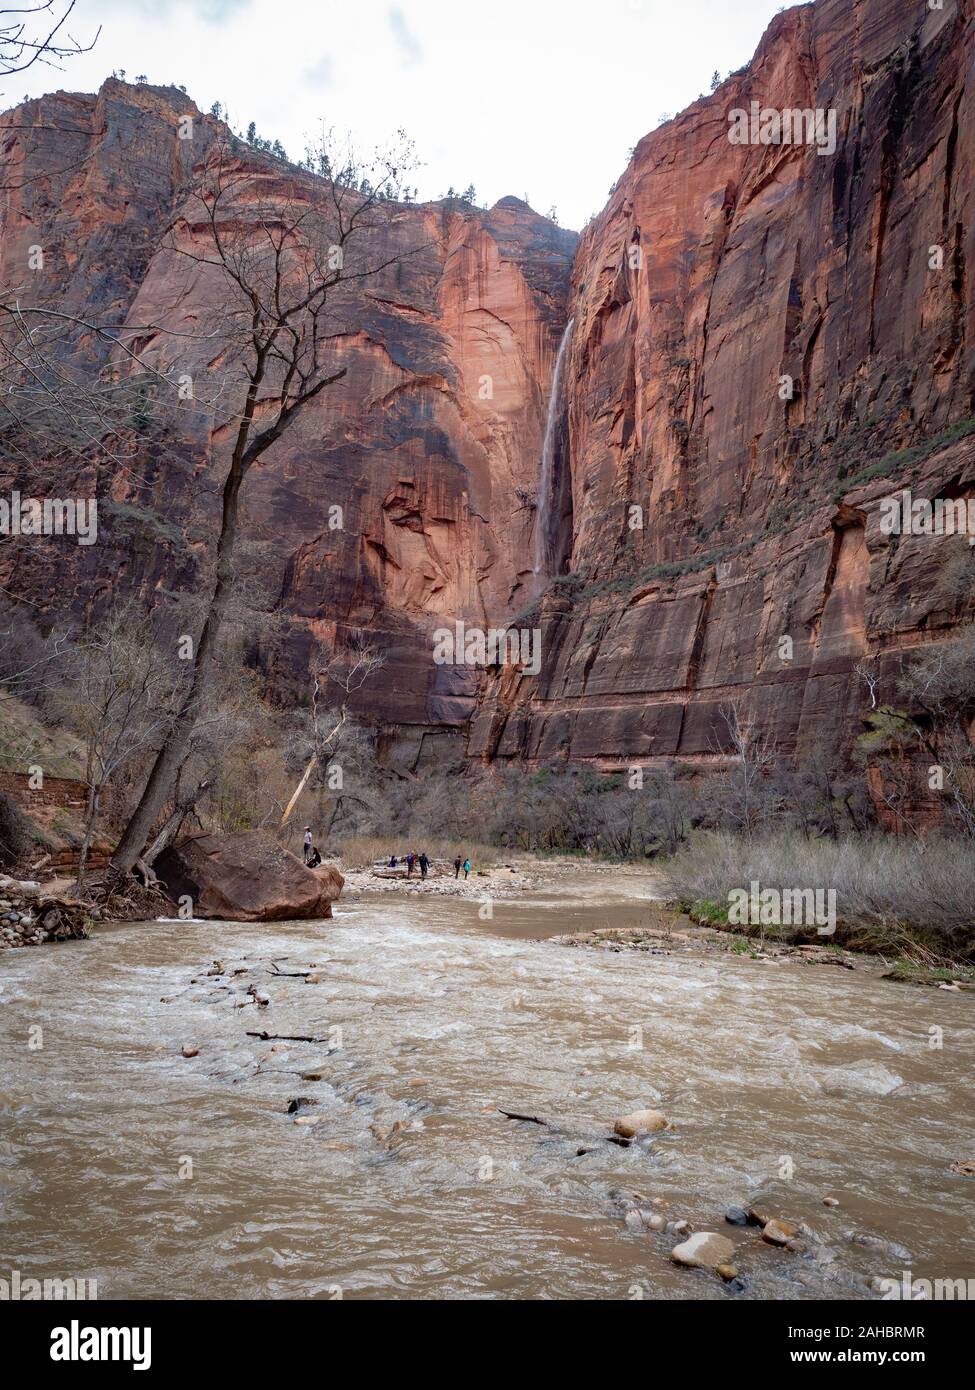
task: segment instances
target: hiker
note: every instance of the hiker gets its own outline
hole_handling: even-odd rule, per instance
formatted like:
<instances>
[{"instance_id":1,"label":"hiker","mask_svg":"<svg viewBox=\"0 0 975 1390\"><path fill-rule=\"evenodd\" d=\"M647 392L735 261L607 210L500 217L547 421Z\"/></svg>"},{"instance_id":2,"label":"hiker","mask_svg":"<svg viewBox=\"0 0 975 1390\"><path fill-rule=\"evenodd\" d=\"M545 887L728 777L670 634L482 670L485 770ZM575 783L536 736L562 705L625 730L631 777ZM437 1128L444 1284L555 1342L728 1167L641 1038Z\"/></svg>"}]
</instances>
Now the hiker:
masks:
<instances>
[{"instance_id":1,"label":"hiker","mask_svg":"<svg viewBox=\"0 0 975 1390\"><path fill-rule=\"evenodd\" d=\"M407 857L408 878L412 877L412 874L416 858L415 854L411 851Z\"/></svg>"},{"instance_id":2,"label":"hiker","mask_svg":"<svg viewBox=\"0 0 975 1390\"><path fill-rule=\"evenodd\" d=\"M465 880L467 879L472 867L469 857L464 859L463 868Z\"/></svg>"},{"instance_id":3,"label":"hiker","mask_svg":"<svg viewBox=\"0 0 975 1390\"><path fill-rule=\"evenodd\" d=\"M308 868L316 868L323 862L322 857L317 847L312 846L310 855L307 861Z\"/></svg>"},{"instance_id":4,"label":"hiker","mask_svg":"<svg viewBox=\"0 0 975 1390\"><path fill-rule=\"evenodd\" d=\"M425 851L419 855L419 863L421 874L421 879L425 880L427 877L427 873L430 861Z\"/></svg>"},{"instance_id":5,"label":"hiker","mask_svg":"<svg viewBox=\"0 0 975 1390\"><path fill-rule=\"evenodd\" d=\"M454 862L455 874L455 879L459 878L459 875L462 864L462 860L460 855L456 855Z\"/></svg>"},{"instance_id":6,"label":"hiker","mask_svg":"<svg viewBox=\"0 0 975 1390\"><path fill-rule=\"evenodd\" d=\"M398 862L397 858L395 854L390 856L388 867L393 868L397 867Z\"/></svg>"},{"instance_id":7,"label":"hiker","mask_svg":"<svg viewBox=\"0 0 975 1390\"><path fill-rule=\"evenodd\" d=\"M304 829L303 856L303 861L307 864L313 845L313 838L310 826L306 825Z\"/></svg>"}]
</instances>

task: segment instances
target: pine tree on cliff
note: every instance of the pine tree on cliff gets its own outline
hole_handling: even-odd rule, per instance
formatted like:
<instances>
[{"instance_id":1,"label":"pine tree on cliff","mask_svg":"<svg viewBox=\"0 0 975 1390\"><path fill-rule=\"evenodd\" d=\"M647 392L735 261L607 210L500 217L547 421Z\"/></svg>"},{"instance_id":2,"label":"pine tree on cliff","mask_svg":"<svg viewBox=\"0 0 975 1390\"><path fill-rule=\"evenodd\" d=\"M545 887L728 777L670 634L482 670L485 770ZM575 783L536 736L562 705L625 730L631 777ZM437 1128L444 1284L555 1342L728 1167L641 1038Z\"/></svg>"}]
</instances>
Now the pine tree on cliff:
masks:
<instances>
[{"instance_id":1,"label":"pine tree on cliff","mask_svg":"<svg viewBox=\"0 0 975 1390\"><path fill-rule=\"evenodd\" d=\"M229 379L220 383L225 398L237 386L241 398L222 498L221 523L215 551L215 571L185 693L166 737L156 754L145 788L113 855L112 866L120 875L133 870L170 795L209 697L221 632L234 592L241 489L252 466L289 430L306 405L346 374L346 367L330 368L325 307L338 284L357 284L379 275L420 249L420 245L377 260L365 234L395 215L395 205L382 205L378 195L413 164L412 146L400 132L399 147L372 162L370 180L350 156L332 182L297 185L291 196L264 203L256 199L253 172L241 168L226 145L213 147L192 197L197 205L191 221L204 229L202 250L199 232L191 233L189 218L174 226L168 243L174 254L216 269L225 278Z\"/></svg>"}]
</instances>

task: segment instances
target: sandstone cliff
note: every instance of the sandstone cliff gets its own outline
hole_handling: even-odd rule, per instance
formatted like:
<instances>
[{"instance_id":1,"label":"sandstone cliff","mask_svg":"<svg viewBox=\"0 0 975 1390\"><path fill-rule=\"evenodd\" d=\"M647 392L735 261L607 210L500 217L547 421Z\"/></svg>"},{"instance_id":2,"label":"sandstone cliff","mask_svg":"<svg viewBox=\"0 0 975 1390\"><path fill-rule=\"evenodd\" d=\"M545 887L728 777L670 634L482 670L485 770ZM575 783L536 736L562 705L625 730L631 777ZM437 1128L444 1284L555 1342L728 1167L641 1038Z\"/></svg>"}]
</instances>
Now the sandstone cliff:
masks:
<instances>
[{"instance_id":1,"label":"sandstone cliff","mask_svg":"<svg viewBox=\"0 0 975 1390\"><path fill-rule=\"evenodd\" d=\"M433 666L430 631L446 617L484 624L502 620L531 596L533 504L550 381L562 331L576 234L558 228L513 197L484 212L459 204L393 205L361 254L373 265L396 261L330 305L330 355L347 375L311 405L248 481L243 569L286 625L272 643L256 635L250 657L269 672L281 700L292 699L304 685L312 639L334 640L337 630L362 629L386 651L384 676L361 693L361 712L389 726L411 762L428 733L434 758L437 731L459 732L473 709L475 672ZM129 326L144 362L206 383L215 353L205 334L227 291L219 272L172 252L169 228L191 252L206 245L197 205L187 198L195 167L224 128L179 91L111 81L94 97L58 93L5 114L0 125L6 184L0 209L0 284L20 285L66 312ZM126 587L160 603L178 587L195 587L201 543L214 530L235 398L212 414L183 412L176 447L146 447L130 467L103 460L80 478L50 477L51 492L96 489L101 500L99 543L86 553L64 543L32 548L29 569L13 544L0 551L0 581L32 600L47 619L68 605L77 611ZM238 143L235 201L226 214L245 224L256 206L277 200L311 204L323 195L321 181ZM110 354L106 344L83 335L76 351L100 367ZM43 273L26 272L31 245L44 248ZM180 139L180 120L193 116L192 139ZM329 528L334 507L341 508L342 527Z\"/></svg>"},{"instance_id":2,"label":"sandstone cliff","mask_svg":"<svg viewBox=\"0 0 975 1390\"><path fill-rule=\"evenodd\" d=\"M607 768L662 757L707 762L729 746L721 712L733 700L784 748L842 758L858 726L866 691L851 668L869 657L885 677L904 652L971 620L975 571L965 539L881 535L876 498L910 484L919 496L968 497L975 493L975 434L952 443L975 423L975 187L975 44L971 6L947 0L941 12L892 0L820 0L777 15L749 67L641 141L602 214L584 231L573 273L573 329L566 395L572 514L564 532L563 575L542 605L545 663L537 680L505 671L480 707L469 745L474 756L591 760ZM836 110L836 153L801 146L730 143L729 111L765 107Z\"/></svg>"},{"instance_id":3,"label":"sandstone cliff","mask_svg":"<svg viewBox=\"0 0 975 1390\"><path fill-rule=\"evenodd\" d=\"M606 769L659 758L708 763L728 747L721 713L734 699L785 749L842 759L864 715L864 689L853 668L869 659L887 682L904 654L973 620L972 553L963 538L882 535L877 500L906 485L923 497L975 495L975 290L973 24L971 0L946 0L941 11L897 0L820 0L778 14L749 66L640 142L603 211L577 240L511 198L485 212L442 204L392 208L381 248L411 254L336 310L332 347L347 376L319 399L248 481L245 566L285 630L250 646L283 702L300 690L313 639L360 627L386 649L387 667L361 698L391 757L415 766L463 738L471 758L589 761ZM213 312L220 286L163 247L167 228L198 236L184 199L193 167L222 128L178 91L109 82L96 97L59 93L0 117L5 172L0 213L2 284L22 284L29 245L46 248L45 292L53 302L134 325L161 321L190 333ZM198 580L202 540L212 533L228 427L220 415L187 429L176 451L149 452L136 470L101 462L61 487L95 488L106 500L99 546L32 548L29 568L12 545L0 550L0 583L38 604L42 616L96 604L125 587L158 601ZM493 624L519 615L544 629L539 676L433 665L431 633L444 619ZM759 107L836 112L835 149L730 142L728 112ZM531 560L546 413L558 347L570 318L547 519L555 578L540 602ZM241 218L257 197L315 198L314 179L243 148ZM158 337L139 344L152 362L205 374L207 345ZM178 139L179 118L195 115L193 142ZM100 364L104 345L84 339L77 348ZM331 506L343 508L343 529L328 528Z\"/></svg>"}]
</instances>

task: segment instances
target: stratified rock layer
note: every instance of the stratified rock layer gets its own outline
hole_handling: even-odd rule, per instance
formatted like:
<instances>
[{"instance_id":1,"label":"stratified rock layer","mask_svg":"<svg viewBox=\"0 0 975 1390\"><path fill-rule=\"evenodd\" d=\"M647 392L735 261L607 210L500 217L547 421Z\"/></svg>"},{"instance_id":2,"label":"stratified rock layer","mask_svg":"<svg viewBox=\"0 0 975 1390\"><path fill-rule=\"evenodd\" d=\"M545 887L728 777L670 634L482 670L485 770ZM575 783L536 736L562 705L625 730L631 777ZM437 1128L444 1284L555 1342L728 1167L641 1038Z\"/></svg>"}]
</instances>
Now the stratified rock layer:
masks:
<instances>
[{"instance_id":1,"label":"stratified rock layer","mask_svg":"<svg viewBox=\"0 0 975 1390\"><path fill-rule=\"evenodd\" d=\"M847 756L866 704L856 667L871 662L887 698L903 656L973 618L972 552L964 537L888 536L880 529L879 499L907 486L919 497L975 495L975 280L973 25L971 0L946 0L942 10L896 0L819 0L778 14L747 67L640 142L605 208L578 240L510 198L485 213L452 203L393 208L373 252L409 254L336 307L331 349L347 375L315 403L248 480L242 570L285 626L272 642L257 623L249 654L287 701L305 679L313 647L360 628L385 651L386 667L359 695L359 710L377 723L383 756L410 766L440 765L461 735L472 759L570 760L610 768L667 758L706 764L727 754L730 703L785 750L832 763ZM163 249L170 224L190 247L202 237L185 200L194 164L226 130L178 91L108 81L96 98L61 93L18 108L0 121L8 184L0 205L2 283L23 284L30 246L45 247L45 293L73 311L194 332L220 302L214 274ZM60 495L99 488L101 541L87 550L64 542L0 549L0 584L37 604L41 617L93 608L124 588L153 599L196 585L214 524L232 413L189 428L175 450L58 481ZM540 675L433 663L432 630L455 619L482 625L525 616L544 629ZM558 578L539 603L531 559L544 425L556 352L572 318L557 420L561 453L550 527ZM730 142L730 111L780 110L835 112L836 147ZM239 147L240 219L258 198L314 199L315 179ZM151 334L138 347L158 365L206 373L206 343ZM79 349L100 364L105 345L85 339ZM179 120L194 114L194 140L179 140ZM342 507L343 528L330 528L331 507Z\"/></svg>"},{"instance_id":2,"label":"stratified rock layer","mask_svg":"<svg viewBox=\"0 0 975 1390\"><path fill-rule=\"evenodd\" d=\"M256 636L251 657L270 671L283 700L305 685L312 644L361 628L387 657L382 677L361 691L359 710L392 728L391 746L411 727L403 755L415 761L423 735L462 729L472 710L477 681L472 670L435 666L431 633L446 617L487 625L524 606L537 589L531 562L535 491L550 381L562 330L577 234L562 230L513 197L484 212L457 201L420 206L380 205L378 224L346 252L364 265L389 267L334 295L328 304L329 372L344 367L346 376L311 403L247 481L241 569L267 606L287 620L283 640ZM71 314L131 328L130 342L148 365L191 378L202 401L217 368L212 333L229 294L221 271L191 258L212 252L198 202L189 195L201 161L226 128L176 89L111 82L95 97L59 93L8 112L0 123L9 187L0 197L0 284L18 286ZM0 579L38 604L41 617L129 587L150 599L199 584L205 541L213 536L239 392L230 391L214 416L182 410L177 440L142 449L127 467L105 462L74 479L47 479L53 495L98 489L100 541L85 551L64 540L31 548L29 569L16 543L0 551ZM235 193L221 205L229 224L246 227L268 203L304 208L328 197L324 182L235 142L227 171ZM77 355L101 367L110 353L105 341L83 334ZM31 247L43 247L44 272L29 272Z\"/></svg>"},{"instance_id":3,"label":"stratified rock layer","mask_svg":"<svg viewBox=\"0 0 975 1390\"><path fill-rule=\"evenodd\" d=\"M639 143L605 210L583 233L573 275L573 330L567 387L573 525L564 578L551 589L542 609L544 664L537 680L506 672L488 693L474 722L470 750L476 757L591 760L606 768L659 758L709 762L729 748L724 712L733 701L784 749L831 760L846 753L867 695L853 667L874 656L889 698L892 669L905 652L971 619L975 572L965 538L882 535L877 500L908 483L918 496L972 496L975 491L975 411L975 88L967 79L975 62L971 8L946 1L943 11L886 0L820 0L776 16L749 67ZM729 112L762 108L836 111L836 152L797 145L731 144ZM904 445L939 439L910 455Z\"/></svg>"}]
</instances>

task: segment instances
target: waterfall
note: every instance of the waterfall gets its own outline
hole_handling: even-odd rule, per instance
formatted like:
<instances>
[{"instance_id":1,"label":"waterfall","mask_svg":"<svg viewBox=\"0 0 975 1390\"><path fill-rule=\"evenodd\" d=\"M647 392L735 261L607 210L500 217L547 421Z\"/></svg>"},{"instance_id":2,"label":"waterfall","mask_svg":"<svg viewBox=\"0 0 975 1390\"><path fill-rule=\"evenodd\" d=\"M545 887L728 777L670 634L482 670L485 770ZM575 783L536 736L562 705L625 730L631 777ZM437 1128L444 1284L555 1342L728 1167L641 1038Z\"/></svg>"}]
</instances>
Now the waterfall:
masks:
<instances>
[{"instance_id":1,"label":"waterfall","mask_svg":"<svg viewBox=\"0 0 975 1390\"><path fill-rule=\"evenodd\" d=\"M549 572L553 535L553 507L556 489L555 463L562 413L564 366L574 321L570 319L566 325L556 356L544 435L533 539L533 568L535 574L543 575Z\"/></svg>"}]
</instances>

